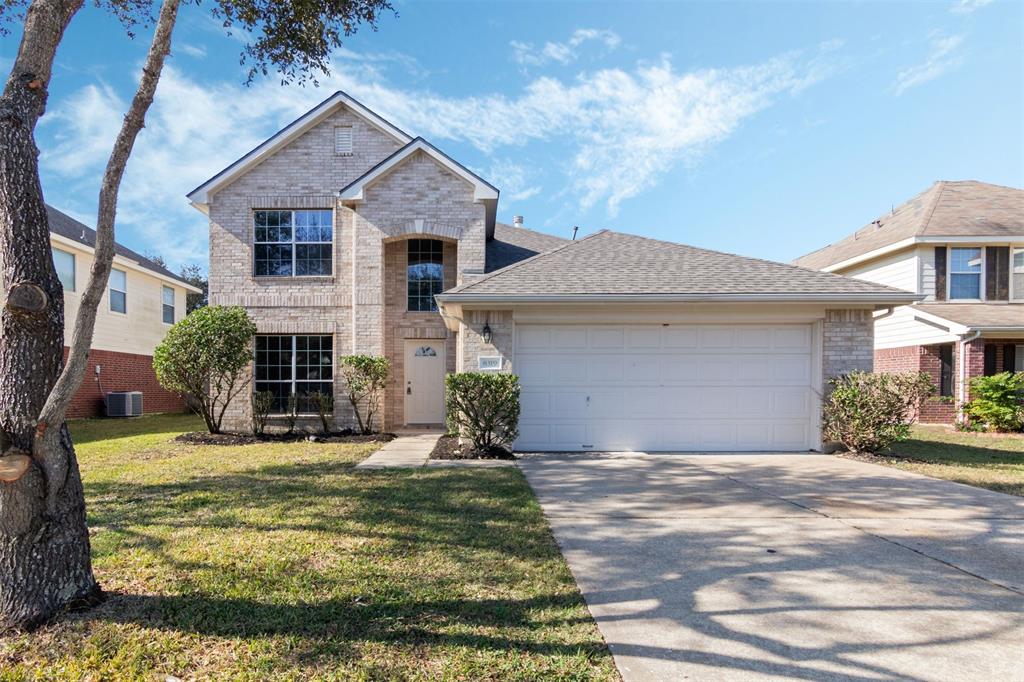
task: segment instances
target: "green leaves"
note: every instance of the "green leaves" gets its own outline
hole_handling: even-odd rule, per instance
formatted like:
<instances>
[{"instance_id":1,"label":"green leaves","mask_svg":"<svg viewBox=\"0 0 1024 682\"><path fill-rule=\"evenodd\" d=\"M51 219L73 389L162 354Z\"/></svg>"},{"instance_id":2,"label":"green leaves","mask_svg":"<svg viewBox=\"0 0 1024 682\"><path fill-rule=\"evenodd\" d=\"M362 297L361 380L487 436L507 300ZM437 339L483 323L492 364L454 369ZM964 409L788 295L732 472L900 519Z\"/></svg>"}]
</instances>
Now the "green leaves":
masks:
<instances>
[{"instance_id":1,"label":"green leaves","mask_svg":"<svg viewBox=\"0 0 1024 682\"><path fill-rule=\"evenodd\" d=\"M1024 426L1024 373L1004 372L996 375L976 377L971 380L970 385L971 400L964 407L964 412L971 420L984 425L987 429L1001 432L1020 431Z\"/></svg>"},{"instance_id":2,"label":"green leaves","mask_svg":"<svg viewBox=\"0 0 1024 682\"><path fill-rule=\"evenodd\" d=\"M928 375L923 373L887 374L883 373L853 372L830 381L831 391L825 402L823 420L823 440L839 442L854 452L875 452L909 436L911 424L922 401L935 392L935 387Z\"/></svg>"},{"instance_id":3,"label":"green leaves","mask_svg":"<svg viewBox=\"0 0 1024 682\"><path fill-rule=\"evenodd\" d=\"M339 368L345 380L350 403L355 413L360 431L364 433L371 433L373 426L373 416L380 404L381 395L386 387L391 365L386 357L371 355L347 355L339 357Z\"/></svg>"},{"instance_id":4,"label":"green leaves","mask_svg":"<svg viewBox=\"0 0 1024 682\"><path fill-rule=\"evenodd\" d=\"M471 440L475 449L482 452L509 446L518 436L518 421L520 414L520 386L516 375L504 373L476 372L466 372L446 375L446 398L448 427L450 432L463 435Z\"/></svg>"}]
</instances>

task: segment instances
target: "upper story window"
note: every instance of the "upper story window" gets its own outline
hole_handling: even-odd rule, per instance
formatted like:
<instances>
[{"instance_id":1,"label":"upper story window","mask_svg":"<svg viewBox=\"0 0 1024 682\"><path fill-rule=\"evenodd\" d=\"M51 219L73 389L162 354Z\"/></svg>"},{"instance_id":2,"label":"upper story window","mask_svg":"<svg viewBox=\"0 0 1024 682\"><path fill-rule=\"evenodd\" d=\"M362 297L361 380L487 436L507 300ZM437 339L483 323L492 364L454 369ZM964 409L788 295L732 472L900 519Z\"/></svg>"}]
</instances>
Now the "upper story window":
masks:
<instances>
[{"instance_id":1,"label":"upper story window","mask_svg":"<svg viewBox=\"0 0 1024 682\"><path fill-rule=\"evenodd\" d=\"M72 292L76 290L75 283L76 269L75 256L73 253L61 250L62 249L52 248L52 256L57 275L64 290Z\"/></svg>"},{"instance_id":2,"label":"upper story window","mask_svg":"<svg viewBox=\"0 0 1024 682\"><path fill-rule=\"evenodd\" d=\"M351 126L340 126L335 128L335 150L337 155L351 155L353 152L353 130Z\"/></svg>"},{"instance_id":3,"label":"upper story window","mask_svg":"<svg viewBox=\"0 0 1024 682\"><path fill-rule=\"evenodd\" d=\"M175 293L173 287L162 286L162 319L165 324L174 324L175 320Z\"/></svg>"},{"instance_id":4,"label":"upper story window","mask_svg":"<svg viewBox=\"0 0 1024 682\"><path fill-rule=\"evenodd\" d=\"M127 313L126 302L127 280L126 272L118 269L112 269L109 278L109 303L111 311L119 313Z\"/></svg>"},{"instance_id":5,"label":"upper story window","mask_svg":"<svg viewBox=\"0 0 1024 682\"><path fill-rule=\"evenodd\" d=\"M1011 299L1024 301L1024 247L1017 247L1012 250L1011 259L1010 276L1011 280L1010 285L1010 293Z\"/></svg>"},{"instance_id":6,"label":"upper story window","mask_svg":"<svg viewBox=\"0 0 1024 682\"><path fill-rule=\"evenodd\" d=\"M332 212L328 210L260 210L254 212L254 275L258 277L330 276L332 272L333 233L332 226Z\"/></svg>"},{"instance_id":7,"label":"upper story window","mask_svg":"<svg viewBox=\"0 0 1024 682\"><path fill-rule=\"evenodd\" d=\"M982 249L977 247L955 247L950 249L950 283L949 296L950 300L980 300L982 296L981 282L982 278Z\"/></svg>"},{"instance_id":8,"label":"upper story window","mask_svg":"<svg viewBox=\"0 0 1024 682\"><path fill-rule=\"evenodd\" d=\"M436 311L437 307L434 296L441 293L443 289L443 244L440 240L422 239L410 239L408 243L408 264L407 269L408 311Z\"/></svg>"}]
</instances>

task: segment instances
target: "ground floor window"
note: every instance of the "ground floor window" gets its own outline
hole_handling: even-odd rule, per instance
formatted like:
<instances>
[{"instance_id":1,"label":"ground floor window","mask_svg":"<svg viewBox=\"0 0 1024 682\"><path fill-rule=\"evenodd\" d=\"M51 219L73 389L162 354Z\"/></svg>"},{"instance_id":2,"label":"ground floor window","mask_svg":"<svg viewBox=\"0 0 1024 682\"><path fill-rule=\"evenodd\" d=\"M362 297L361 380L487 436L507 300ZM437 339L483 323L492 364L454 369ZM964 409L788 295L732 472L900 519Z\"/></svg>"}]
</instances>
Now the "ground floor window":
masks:
<instances>
[{"instance_id":1,"label":"ground floor window","mask_svg":"<svg viewBox=\"0 0 1024 682\"><path fill-rule=\"evenodd\" d=\"M1024 372L1024 344L1015 345L1014 351L1013 366L1016 372Z\"/></svg>"},{"instance_id":2,"label":"ground floor window","mask_svg":"<svg viewBox=\"0 0 1024 682\"><path fill-rule=\"evenodd\" d=\"M269 391L274 397L272 412L280 414L288 409L289 395L297 395L297 408L300 413L315 413L317 409L311 397L318 393L333 396L333 337L329 335L258 335L255 340L255 375L254 390L258 392Z\"/></svg>"},{"instance_id":3,"label":"ground floor window","mask_svg":"<svg viewBox=\"0 0 1024 682\"><path fill-rule=\"evenodd\" d=\"M942 397L953 397L953 344L939 346L940 372L940 390L939 395Z\"/></svg>"}]
</instances>

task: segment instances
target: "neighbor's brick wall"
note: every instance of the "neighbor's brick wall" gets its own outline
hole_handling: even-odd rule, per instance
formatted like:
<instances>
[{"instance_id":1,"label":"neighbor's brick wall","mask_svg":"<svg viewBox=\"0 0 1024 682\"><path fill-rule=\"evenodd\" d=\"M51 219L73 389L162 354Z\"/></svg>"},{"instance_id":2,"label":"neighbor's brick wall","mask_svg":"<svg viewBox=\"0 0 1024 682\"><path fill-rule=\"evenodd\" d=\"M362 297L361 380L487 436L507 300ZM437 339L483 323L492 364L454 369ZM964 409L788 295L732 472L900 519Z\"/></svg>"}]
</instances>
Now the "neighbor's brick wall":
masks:
<instances>
[{"instance_id":1,"label":"neighbor's brick wall","mask_svg":"<svg viewBox=\"0 0 1024 682\"><path fill-rule=\"evenodd\" d=\"M829 379L855 371L872 371L874 362L874 325L871 310L847 309L827 309L823 323L823 355L822 359L823 385L827 387Z\"/></svg>"},{"instance_id":2,"label":"neighbor's brick wall","mask_svg":"<svg viewBox=\"0 0 1024 682\"><path fill-rule=\"evenodd\" d=\"M956 413L955 398L959 381L959 370L960 358L957 344L951 344L953 348L952 358L953 398L928 400L922 405L918 419L923 423L953 423ZM941 345L913 346L918 351L920 360L918 371L928 374L937 391L941 385L941 366L940 351Z\"/></svg>"},{"instance_id":3,"label":"neighbor's brick wall","mask_svg":"<svg viewBox=\"0 0 1024 682\"><path fill-rule=\"evenodd\" d=\"M165 390L158 382L152 364L152 356L91 349L89 355L85 377L79 389L74 396L68 414L70 418L100 417L105 415L103 393L122 391L143 391L143 408L145 413L182 412L188 410L184 400L177 394ZM102 366L98 382L95 371L96 365ZM64 361L68 357L68 348L64 347Z\"/></svg>"}]
</instances>

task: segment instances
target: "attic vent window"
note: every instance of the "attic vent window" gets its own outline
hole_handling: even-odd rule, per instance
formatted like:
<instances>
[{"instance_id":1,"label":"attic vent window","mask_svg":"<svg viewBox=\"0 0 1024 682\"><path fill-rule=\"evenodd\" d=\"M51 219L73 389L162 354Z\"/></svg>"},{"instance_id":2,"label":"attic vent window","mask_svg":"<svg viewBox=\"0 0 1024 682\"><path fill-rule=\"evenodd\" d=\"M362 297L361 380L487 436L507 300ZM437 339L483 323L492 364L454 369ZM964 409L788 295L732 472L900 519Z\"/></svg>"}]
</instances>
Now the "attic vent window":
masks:
<instances>
[{"instance_id":1,"label":"attic vent window","mask_svg":"<svg viewBox=\"0 0 1024 682\"><path fill-rule=\"evenodd\" d=\"M336 154L348 156L353 154L353 147L352 126L335 127L335 142Z\"/></svg>"}]
</instances>

